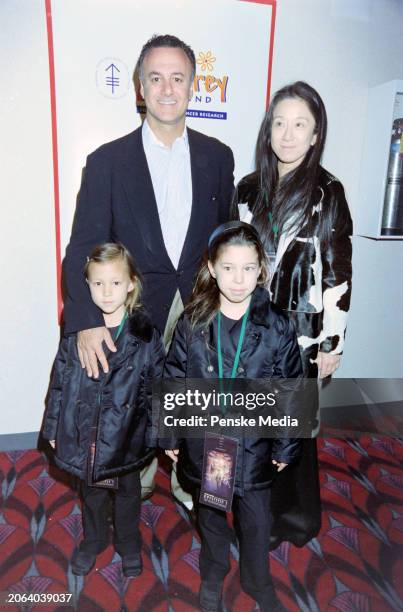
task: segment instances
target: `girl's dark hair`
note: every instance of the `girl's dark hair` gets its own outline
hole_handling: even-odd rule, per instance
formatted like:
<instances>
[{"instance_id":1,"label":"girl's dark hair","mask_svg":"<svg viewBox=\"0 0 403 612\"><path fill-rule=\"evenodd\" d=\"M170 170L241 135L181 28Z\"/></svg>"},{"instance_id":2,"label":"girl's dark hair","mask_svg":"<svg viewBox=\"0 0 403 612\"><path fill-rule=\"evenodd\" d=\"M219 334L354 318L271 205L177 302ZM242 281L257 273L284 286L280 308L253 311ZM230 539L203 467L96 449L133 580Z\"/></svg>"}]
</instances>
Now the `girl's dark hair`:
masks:
<instances>
[{"instance_id":1,"label":"girl's dark hair","mask_svg":"<svg viewBox=\"0 0 403 612\"><path fill-rule=\"evenodd\" d=\"M125 304L128 313L131 314L135 308L141 307L140 301L140 297L142 289L141 277L139 272L129 251L120 243L104 243L95 247L88 258L84 270L85 277L88 281L90 268L92 263L104 264L117 261L121 261L125 266L130 279L134 283L134 288L128 293Z\"/></svg>"},{"instance_id":2,"label":"girl's dark hair","mask_svg":"<svg viewBox=\"0 0 403 612\"><path fill-rule=\"evenodd\" d=\"M212 233L194 286L190 300L185 310L190 319L192 327L200 323L206 328L214 318L220 307L220 292L215 279L211 276L208 266L208 260L214 265L218 258L226 247L235 245L252 247L256 250L261 271L258 280L258 285L265 285L268 280L268 274L265 251L256 229L251 225L238 221L233 221L221 225Z\"/></svg>"},{"instance_id":3,"label":"girl's dark hair","mask_svg":"<svg viewBox=\"0 0 403 612\"><path fill-rule=\"evenodd\" d=\"M312 215L312 205L321 199L316 192L320 167L320 161L325 144L327 129L327 118L325 106L318 92L304 81L298 81L284 87L275 93L260 128L256 150L256 166L260 188L258 197L253 210L254 224L264 241L266 247L274 244L277 232L273 231L274 226L280 232L285 225L288 230L299 231L302 226L310 223ZM315 120L315 126L316 142L311 146L301 163L293 170L285 174L280 181L277 166L278 160L271 146L271 133L274 113L277 103L290 98L298 98L306 103ZM330 238L331 228L331 221L329 217L322 222L320 239L326 241ZM268 217L269 207L272 214L271 221Z\"/></svg>"}]
</instances>

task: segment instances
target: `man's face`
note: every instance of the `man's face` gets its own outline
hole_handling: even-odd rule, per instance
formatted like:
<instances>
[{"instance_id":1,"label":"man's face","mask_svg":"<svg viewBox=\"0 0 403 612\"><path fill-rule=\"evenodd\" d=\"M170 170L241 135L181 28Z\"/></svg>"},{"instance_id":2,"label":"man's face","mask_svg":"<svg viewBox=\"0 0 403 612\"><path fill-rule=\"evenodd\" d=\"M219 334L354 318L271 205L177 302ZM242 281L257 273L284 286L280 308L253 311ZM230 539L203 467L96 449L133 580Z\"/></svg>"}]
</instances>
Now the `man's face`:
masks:
<instances>
[{"instance_id":1,"label":"man's face","mask_svg":"<svg viewBox=\"0 0 403 612\"><path fill-rule=\"evenodd\" d=\"M145 101L147 109L147 118L152 128L157 129L168 125L179 126L184 125L187 107L192 94L192 84L191 80L192 72L191 63L181 48L159 47L151 50L144 59L141 80L141 94Z\"/></svg>"}]
</instances>

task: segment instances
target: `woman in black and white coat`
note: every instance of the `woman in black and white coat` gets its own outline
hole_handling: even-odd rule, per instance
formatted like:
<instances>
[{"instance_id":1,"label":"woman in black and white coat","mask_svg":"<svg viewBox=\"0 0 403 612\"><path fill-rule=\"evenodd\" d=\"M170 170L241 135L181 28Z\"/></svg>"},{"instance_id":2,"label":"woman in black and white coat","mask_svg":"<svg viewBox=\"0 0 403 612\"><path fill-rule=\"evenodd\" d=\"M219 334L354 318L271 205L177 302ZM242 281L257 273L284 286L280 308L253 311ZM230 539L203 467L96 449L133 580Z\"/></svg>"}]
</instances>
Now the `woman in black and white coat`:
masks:
<instances>
[{"instance_id":1,"label":"woman in black and white coat","mask_svg":"<svg viewBox=\"0 0 403 612\"><path fill-rule=\"evenodd\" d=\"M236 189L233 216L252 224L258 229L272 265L269 289L272 301L289 315L295 324L305 376L325 378L330 375L339 367L344 341L351 291L352 223L342 184L320 165L326 137L327 125L326 111L321 97L310 85L300 81L280 89L274 96L260 128L257 145L257 170L241 180ZM288 482L278 483L278 498L273 494L274 516L282 514L274 528L273 546L285 539L301 546L316 535L320 527L320 503L315 440L305 440L303 460L281 476ZM282 486L289 492L287 499L281 494ZM281 513L276 511L276 503L281 507Z\"/></svg>"}]
</instances>

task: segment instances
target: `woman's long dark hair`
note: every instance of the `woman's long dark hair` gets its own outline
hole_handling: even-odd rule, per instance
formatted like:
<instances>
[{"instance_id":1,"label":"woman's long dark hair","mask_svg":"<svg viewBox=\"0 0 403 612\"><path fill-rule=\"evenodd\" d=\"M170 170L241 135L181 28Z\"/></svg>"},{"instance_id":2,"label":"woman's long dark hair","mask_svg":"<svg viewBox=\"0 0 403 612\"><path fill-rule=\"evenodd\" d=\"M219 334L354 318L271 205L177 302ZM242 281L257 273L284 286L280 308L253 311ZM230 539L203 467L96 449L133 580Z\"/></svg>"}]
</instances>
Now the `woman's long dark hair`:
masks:
<instances>
[{"instance_id":1,"label":"woman's long dark hair","mask_svg":"<svg viewBox=\"0 0 403 612\"><path fill-rule=\"evenodd\" d=\"M276 232L272 229L278 227L278 234L285 227L289 230L298 231L305 225L309 225L312 215L312 205L319 202L320 196L316 194L321 158L325 144L327 129L327 117L324 103L316 90L302 80L284 87L275 93L263 121L259 132L256 150L257 179L259 183L259 194L253 210L254 224L263 238L266 246L275 244ZM311 146L301 163L293 170L285 174L279 181L278 168L278 160L271 146L271 133L275 108L280 101L295 98L303 100L307 105L315 120L316 143ZM330 237L331 227L331 219L323 219L320 229L320 239L325 241ZM269 210L272 216L270 220L268 214ZM292 221L292 226L288 224Z\"/></svg>"},{"instance_id":2,"label":"woman's long dark hair","mask_svg":"<svg viewBox=\"0 0 403 612\"><path fill-rule=\"evenodd\" d=\"M206 328L214 318L220 307L220 292L215 279L211 276L208 266L208 260L214 265L224 249L229 246L252 246L256 251L261 272L258 278L258 285L265 285L268 280L268 274L265 251L256 229L251 225L238 221L234 221L220 225L210 237L208 249L204 256L203 261L197 276L190 300L185 310L190 319L192 327L201 322Z\"/></svg>"}]
</instances>

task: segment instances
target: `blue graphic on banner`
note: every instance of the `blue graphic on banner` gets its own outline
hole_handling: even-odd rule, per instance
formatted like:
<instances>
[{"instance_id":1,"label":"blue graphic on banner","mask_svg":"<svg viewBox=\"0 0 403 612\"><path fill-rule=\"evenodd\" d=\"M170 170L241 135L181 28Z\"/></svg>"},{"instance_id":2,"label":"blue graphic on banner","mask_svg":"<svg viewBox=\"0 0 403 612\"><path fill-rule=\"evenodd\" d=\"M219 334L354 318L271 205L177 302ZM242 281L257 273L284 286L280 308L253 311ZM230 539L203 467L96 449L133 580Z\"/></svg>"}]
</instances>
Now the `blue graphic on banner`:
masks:
<instances>
[{"instance_id":1,"label":"blue graphic on banner","mask_svg":"<svg viewBox=\"0 0 403 612\"><path fill-rule=\"evenodd\" d=\"M202 110L188 109L185 116L196 118L208 119L227 120L227 112L215 111L208 111ZM146 114L146 109L145 105L137 105L137 112L140 114Z\"/></svg>"},{"instance_id":2,"label":"blue graphic on banner","mask_svg":"<svg viewBox=\"0 0 403 612\"><path fill-rule=\"evenodd\" d=\"M186 115L189 117L195 117L199 118L212 119L227 120L227 113L220 111L209 111L192 109L188 109Z\"/></svg>"},{"instance_id":3,"label":"blue graphic on banner","mask_svg":"<svg viewBox=\"0 0 403 612\"><path fill-rule=\"evenodd\" d=\"M115 88L120 86L119 85L119 81L120 81L119 77L115 76L115 71L119 72L120 74L120 71L117 66L116 67L114 63L111 63L105 70L105 72L110 72L110 75L106 77L106 86L111 88L111 91L113 95L115 92Z\"/></svg>"},{"instance_id":4,"label":"blue graphic on banner","mask_svg":"<svg viewBox=\"0 0 403 612\"><path fill-rule=\"evenodd\" d=\"M112 99L119 99L127 95L129 90L131 79L129 71L125 63L117 57L105 57L98 62L95 74L95 83L98 91L105 97Z\"/></svg>"}]
</instances>

